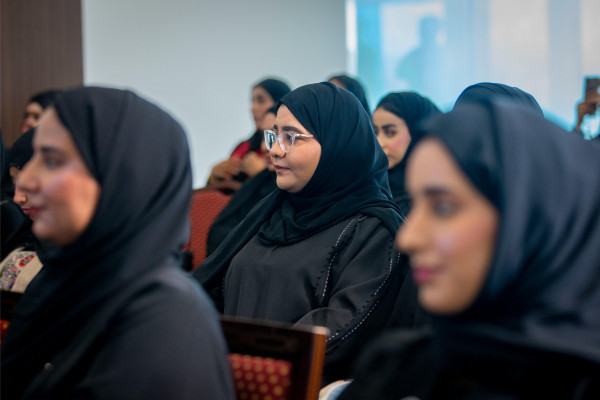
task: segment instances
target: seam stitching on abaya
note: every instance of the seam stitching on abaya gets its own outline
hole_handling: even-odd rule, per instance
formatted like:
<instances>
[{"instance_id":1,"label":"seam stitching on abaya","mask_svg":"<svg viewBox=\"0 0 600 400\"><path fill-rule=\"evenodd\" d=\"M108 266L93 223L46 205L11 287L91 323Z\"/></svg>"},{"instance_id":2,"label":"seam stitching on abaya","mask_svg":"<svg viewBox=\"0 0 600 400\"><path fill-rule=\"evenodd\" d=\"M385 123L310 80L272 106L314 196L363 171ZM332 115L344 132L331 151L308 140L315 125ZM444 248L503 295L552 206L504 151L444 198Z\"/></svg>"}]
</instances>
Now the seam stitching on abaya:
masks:
<instances>
[{"instance_id":1,"label":"seam stitching on abaya","mask_svg":"<svg viewBox=\"0 0 600 400\"><path fill-rule=\"evenodd\" d=\"M361 222L367 218L367 216L363 216L362 218L353 218L349 223L343 230L339 236L333 248L336 249L339 245L341 239L349 227L355 222L357 226ZM332 257L328 267L326 278L324 286L323 295L321 301L324 301L328 283L331 272L331 268L333 264L335 259L339 253L339 251L335 251Z\"/></svg>"},{"instance_id":2,"label":"seam stitching on abaya","mask_svg":"<svg viewBox=\"0 0 600 400\"><path fill-rule=\"evenodd\" d=\"M331 275L331 268L336 257L337 257L338 253L339 252L334 252L332 257L329 263L323 290L322 301L325 299L325 296L328 284L330 273ZM343 230L339 236L334 246L333 247L334 249L338 246L341 239L346 231L356 220L356 218L353 218Z\"/></svg>"},{"instance_id":3,"label":"seam stitching on abaya","mask_svg":"<svg viewBox=\"0 0 600 400\"><path fill-rule=\"evenodd\" d=\"M378 299L369 310L362 320L340 339L340 342L344 340L356 331L367 319L380 302ZM389 270L387 276L373 294L373 295L377 295L377 294L386 283L391 275L393 270L394 258L390 256ZM339 335L340 332L338 332L326 340L329 342ZM400 255L397 256L397 263L400 259ZM390 250L391 252L392 247L391 245Z\"/></svg>"}]
</instances>

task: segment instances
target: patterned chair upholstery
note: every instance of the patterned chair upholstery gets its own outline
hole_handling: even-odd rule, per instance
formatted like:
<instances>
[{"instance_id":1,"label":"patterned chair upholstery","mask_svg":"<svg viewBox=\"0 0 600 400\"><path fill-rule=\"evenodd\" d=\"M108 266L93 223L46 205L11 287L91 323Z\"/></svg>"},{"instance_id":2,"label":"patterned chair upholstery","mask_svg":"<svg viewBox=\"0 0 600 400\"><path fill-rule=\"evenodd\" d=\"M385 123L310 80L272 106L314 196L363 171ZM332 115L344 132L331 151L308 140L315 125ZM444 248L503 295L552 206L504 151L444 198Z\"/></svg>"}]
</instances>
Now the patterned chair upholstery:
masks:
<instances>
[{"instance_id":1,"label":"patterned chair upholstery","mask_svg":"<svg viewBox=\"0 0 600 400\"><path fill-rule=\"evenodd\" d=\"M230 352L230 361L238 400L316 400L320 389L326 342L329 332L328 328L307 326L301 327L278 323L220 316L222 327Z\"/></svg>"},{"instance_id":2,"label":"patterned chair upholstery","mask_svg":"<svg viewBox=\"0 0 600 400\"><path fill-rule=\"evenodd\" d=\"M261 399L268 400L283 400L287 399L289 394L291 365L289 361L253 356L237 354L230 354L229 359L232 366L234 378L236 394L237 399L244 400L257 400Z\"/></svg>"},{"instance_id":3,"label":"patterned chair upholstery","mask_svg":"<svg viewBox=\"0 0 600 400\"><path fill-rule=\"evenodd\" d=\"M182 250L191 252L192 256L191 262L194 269L206 258L206 245L210 228L215 219L231 199L231 195L226 195L217 190L198 189L194 190L190 212L190 220L191 226L190 237L188 242Z\"/></svg>"}]
</instances>

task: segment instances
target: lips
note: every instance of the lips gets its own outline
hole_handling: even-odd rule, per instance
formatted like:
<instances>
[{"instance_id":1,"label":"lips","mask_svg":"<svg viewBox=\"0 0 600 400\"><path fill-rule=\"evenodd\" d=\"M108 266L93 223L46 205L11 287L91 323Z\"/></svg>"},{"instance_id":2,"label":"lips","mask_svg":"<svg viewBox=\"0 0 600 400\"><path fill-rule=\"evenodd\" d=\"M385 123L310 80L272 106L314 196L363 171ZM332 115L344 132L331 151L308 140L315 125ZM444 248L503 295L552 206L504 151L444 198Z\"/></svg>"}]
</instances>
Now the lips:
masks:
<instances>
[{"instance_id":1,"label":"lips","mask_svg":"<svg viewBox=\"0 0 600 400\"><path fill-rule=\"evenodd\" d=\"M278 165L274 165L275 171L278 173L282 173L289 170L289 168L286 168Z\"/></svg>"},{"instance_id":2,"label":"lips","mask_svg":"<svg viewBox=\"0 0 600 400\"><path fill-rule=\"evenodd\" d=\"M424 284L432 280L437 273L436 269L432 268L424 267L421 267L412 269L412 274L414 282L418 285Z\"/></svg>"},{"instance_id":3,"label":"lips","mask_svg":"<svg viewBox=\"0 0 600 400\"><path fill-rule=\"evenodd\" d=\"M30 216L28 217L33 218L39 214L43 209L43 207L31 207L27 209L23 209L24 214Z\"/></svg>"}]
</instances>

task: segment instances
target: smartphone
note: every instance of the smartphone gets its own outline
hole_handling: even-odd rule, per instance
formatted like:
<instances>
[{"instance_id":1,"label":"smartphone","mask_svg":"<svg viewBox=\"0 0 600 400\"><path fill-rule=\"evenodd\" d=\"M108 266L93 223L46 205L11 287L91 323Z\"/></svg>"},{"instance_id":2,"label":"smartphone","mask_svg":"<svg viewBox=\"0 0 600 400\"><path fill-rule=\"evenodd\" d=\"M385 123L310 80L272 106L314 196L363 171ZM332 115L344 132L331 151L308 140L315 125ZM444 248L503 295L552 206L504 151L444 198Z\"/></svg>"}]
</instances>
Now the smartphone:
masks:
<instances>
[{"instance_id":1,"label":"smartphone","mask_svg":"<svg viewBox=\"0 0 600 400\"><path fill-rule=\"evenodd\" d=\"M584 101L588 101L593 94L598 92L600 87L600 76L589 76L584 78Z\"/></svg>"}]
</instances>

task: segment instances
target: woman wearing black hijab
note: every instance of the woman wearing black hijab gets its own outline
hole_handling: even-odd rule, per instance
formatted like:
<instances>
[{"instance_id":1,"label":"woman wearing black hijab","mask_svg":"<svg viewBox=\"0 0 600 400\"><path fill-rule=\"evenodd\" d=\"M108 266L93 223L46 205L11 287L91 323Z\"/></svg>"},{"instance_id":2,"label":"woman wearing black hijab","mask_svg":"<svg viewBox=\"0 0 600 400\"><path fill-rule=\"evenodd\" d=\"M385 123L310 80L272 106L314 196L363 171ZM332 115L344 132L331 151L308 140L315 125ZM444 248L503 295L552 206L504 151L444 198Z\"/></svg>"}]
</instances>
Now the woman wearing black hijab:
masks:
<instances>
[{"instance_id":1,"label":"woman wearing black hijab","mask_svg":"<svg viewBox=\"0 0 600 400\"><path fill-rule=\"evenodd\" d=\"M58 96L54 106L44 113L34 136L34 156L19 175L16 185L31 197L33 232L41 240L53 243L55 247L39 254L45 266L30 284L20 302L2 345L2 397L6 399L21 398L98 398L107 399L158 398L233 398L230 366L226 357L226 348L215 313L201 290L181 272L179 250L189 234L187 214L191 197L191 175L186 138L181 126L162 110L128 91L100 88L84 88L64 92Z\"/></svg>"},{"instance_id":2,"label":"woman wearing black hijab","mask_svg":"<svg viewBox=\"0 0 600 400\"><path fill-rule=\"evenodd\" d=\"M239 189L240 184L252 177L266 167L264 163L260 146L263 139L263 133L259 125L268 109L272 107L286 94L291 90L287 84L280 80L272 78L268 78L261 81L252 87L252 103L251 110L256 129L253 135L248 139L238 144L231 154L228 160L222 161L213 167L208 182L216 188L223 188L227 193ZM260 164L262 168L256 168L256 164Z\"/></svg>"},{"instance_id":3,"label":"woman wearing black hijab","mask_svg":"<svg viewBox=\"0 0 600 400\"><path fill-rule=\"evenodd\" d=\"M265 134L277 175L277 189L258 204L227 237L221 246L194 271L194 276L202 283L225 314L299 324L327 326L331 331L326 355L324 383L344 377L356 352L372 335L388 326L414 326L416 312L414 287L406 277L407 267L404 259L393 249L393 237L401 222L397 206L392 202L387 181L387 161L373 133L369 117L356 98L349 92L330 83L305 85L280 99L275 129L278 133L269 132Z\"/></svg>"},{"instance_id":4,"label":"woman wearing black hijab","mask_svg":"<svg viewBox=\"0 0 600 400\"><path fill-rule=\"evenodd\" d=\"M371 115L371 110L367 99L365 90L362 84L357 80L346 75L342 74L331 77L328 81L334 84L339 87L343 88L349 91L355 95L369 115Z\"/></svg>"},{"instance_id":5,"label":"woman wearing black hijab","mask_svg":"<svg viewBox=\"0 0 600 400\"><path fill-rule=\"evenodd\" d=\"M365 355L355 381L343 393L339 400L364 398L393 399L410 396L426 399L464 399L491 398L514 399L544 398L561 399L592 399L600 396L600 271L598 267L600 235L600 152L532 111L511 105L489 102L462 106L426 125L427 137L418 145L409 161L407 176L409 190L415 199L412 211L397 238L397 245L410 255L413 274L419 285L419 301L432 315L432 333L419 335L398 332L385 337Z\"/></svg>"},{"instance_id":6,"label":"woman wearing black hijab","mask_svg":"<svg viewBox=\"0 0 600 400\"><path fill-rule=\"evenodd\" d=\"M388 158L389 166L388 174L390 186L394 200L398 205L404 216L410 211L410 202L405 189L404 180L406 161L413 148L420 138L418 126L426 119L440 113L437 107L428 99L414 92L397 92L388 94L382 98L373 114L373 125L379 142Z\"/></svg>"},{"instance_id":7,"label":"woman wearing black hijab","mask_svg":"<svg viewBox=\"0 0 600 400\"><path fill-rule=\"evenodd\" d=\"M543 112L538 103L532 95L516 87L512 87L507 85L498 83L483 82L469 86L460 94L455 103L454 108L459 107L464 104L477 103L484 101L496 100L508 102L516 106L527 108L543 117Z\"/></svg>"}]
</instances>

